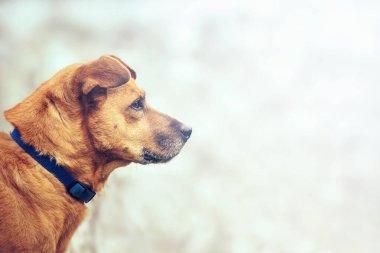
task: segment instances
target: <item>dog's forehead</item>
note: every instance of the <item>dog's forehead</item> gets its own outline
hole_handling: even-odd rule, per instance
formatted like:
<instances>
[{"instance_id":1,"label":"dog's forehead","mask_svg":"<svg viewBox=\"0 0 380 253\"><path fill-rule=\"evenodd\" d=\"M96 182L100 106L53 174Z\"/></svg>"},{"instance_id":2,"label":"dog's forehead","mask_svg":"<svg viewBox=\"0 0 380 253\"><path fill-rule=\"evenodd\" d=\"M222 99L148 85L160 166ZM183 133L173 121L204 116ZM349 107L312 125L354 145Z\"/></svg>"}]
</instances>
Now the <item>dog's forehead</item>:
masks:
<instances>
[{"instance_id":1,"label":"dog's forehead","mask_svg":"<svg viewBox=\"0 0 380 253\"><path fill-rule=\"evenodd\" d=\"M119 89L122 94L127 95L140 97L144 97L145 95L145 91L137 85L135 81L132 79L126 83L125 84L120 86Z\"/></svg>"}]
</instances>

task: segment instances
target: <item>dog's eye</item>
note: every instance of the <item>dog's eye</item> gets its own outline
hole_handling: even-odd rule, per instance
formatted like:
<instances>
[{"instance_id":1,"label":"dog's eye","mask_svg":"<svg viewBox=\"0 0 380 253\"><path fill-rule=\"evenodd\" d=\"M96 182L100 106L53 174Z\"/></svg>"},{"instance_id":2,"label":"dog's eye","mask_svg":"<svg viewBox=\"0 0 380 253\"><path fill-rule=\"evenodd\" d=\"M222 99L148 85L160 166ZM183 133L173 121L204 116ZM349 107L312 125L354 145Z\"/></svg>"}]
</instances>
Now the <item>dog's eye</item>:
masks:
<instances>
[{"instance_id":1,"label":"dog's eye","mask_svg":"<svg viewBox=\"0 0 380 253\"><path fill-rule=\"evenodd\" d=\"M131 104L130 107L131 108L134 110L138 111L144 109L144 105L142 99L140 98L138 99Z\"/></svg>"}]
</instances>

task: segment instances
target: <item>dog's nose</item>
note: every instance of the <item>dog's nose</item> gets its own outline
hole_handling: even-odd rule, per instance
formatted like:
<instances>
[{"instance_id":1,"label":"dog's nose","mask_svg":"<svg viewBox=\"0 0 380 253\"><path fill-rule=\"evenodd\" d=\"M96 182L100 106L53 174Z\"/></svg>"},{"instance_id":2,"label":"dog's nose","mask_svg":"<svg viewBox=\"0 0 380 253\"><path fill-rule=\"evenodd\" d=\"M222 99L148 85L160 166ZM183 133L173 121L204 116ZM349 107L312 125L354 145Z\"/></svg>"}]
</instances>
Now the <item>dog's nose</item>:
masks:
<instances>
[{"instance_id":1,"label":"dog's nose","mask_svg":"<svg viewBox=\"0 0 380 253\"><path fill-rule=\"evenodd\" d=\"M182 126L181 127L180 131L185 140L188 140L190 137L192 133L192 128L190 127L188 127L184 125Z\"/></svg>"}]
</instances>

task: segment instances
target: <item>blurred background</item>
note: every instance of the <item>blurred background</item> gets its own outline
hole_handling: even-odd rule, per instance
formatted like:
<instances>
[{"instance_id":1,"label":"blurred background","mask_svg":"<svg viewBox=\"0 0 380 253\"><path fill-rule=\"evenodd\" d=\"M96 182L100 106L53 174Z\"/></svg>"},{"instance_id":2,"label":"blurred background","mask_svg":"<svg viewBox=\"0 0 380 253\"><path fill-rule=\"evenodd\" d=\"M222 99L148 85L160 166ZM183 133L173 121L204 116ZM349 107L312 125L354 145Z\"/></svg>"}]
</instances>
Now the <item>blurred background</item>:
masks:
<instances>
[{"instance_id":1,"label":"blurred background","mask_svg":"<svg viewBox=\"0 0 380 253\"><path fill-rule=\"evenodd\" d=\"M68 253L179 253L376 253L380 252L380 74L380 1L328 0L312 1L290 0L285 1L271 0L136 1L4 1L0 3L0 111L10 108L30 94L41 83L68 64L93 60L106 53L116 54L136 70L138 84L146 90L149 103L193 127L193 136L177 158L165 165L132 165L117 170L110 178L103 192L91 203L89 216L74 236ZM0 121L1 129L8 132L11 128L2 115Z\"/></svg>"}]
</instances>

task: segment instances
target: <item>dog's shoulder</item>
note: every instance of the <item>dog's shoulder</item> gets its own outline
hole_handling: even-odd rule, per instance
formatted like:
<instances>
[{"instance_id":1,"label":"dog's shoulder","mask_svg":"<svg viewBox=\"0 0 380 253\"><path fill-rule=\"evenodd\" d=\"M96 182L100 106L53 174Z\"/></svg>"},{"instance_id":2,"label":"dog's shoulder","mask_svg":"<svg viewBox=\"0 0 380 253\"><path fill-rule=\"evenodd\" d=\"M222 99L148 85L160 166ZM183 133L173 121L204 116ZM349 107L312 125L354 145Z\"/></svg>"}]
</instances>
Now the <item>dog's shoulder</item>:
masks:
<instances>
[{"instance_id":1,"label":"dog's shoulder","mask_svg":"<svg viewBox=\"0 0 380 253\"><path fill-rule=\"evenodd\" d=\"M2 219L0 223L0 252L55 252L57 239L60 234L54 230L60 230L66 218L65 208L66 204L65 200L64 187L58 188L51 183L54 179L50 172L45 171L26 153L17 144L7 133L0 132L0 211ZM28 235L20 233L21 231L28 231Z\"/></svg>"}]
</instances>

